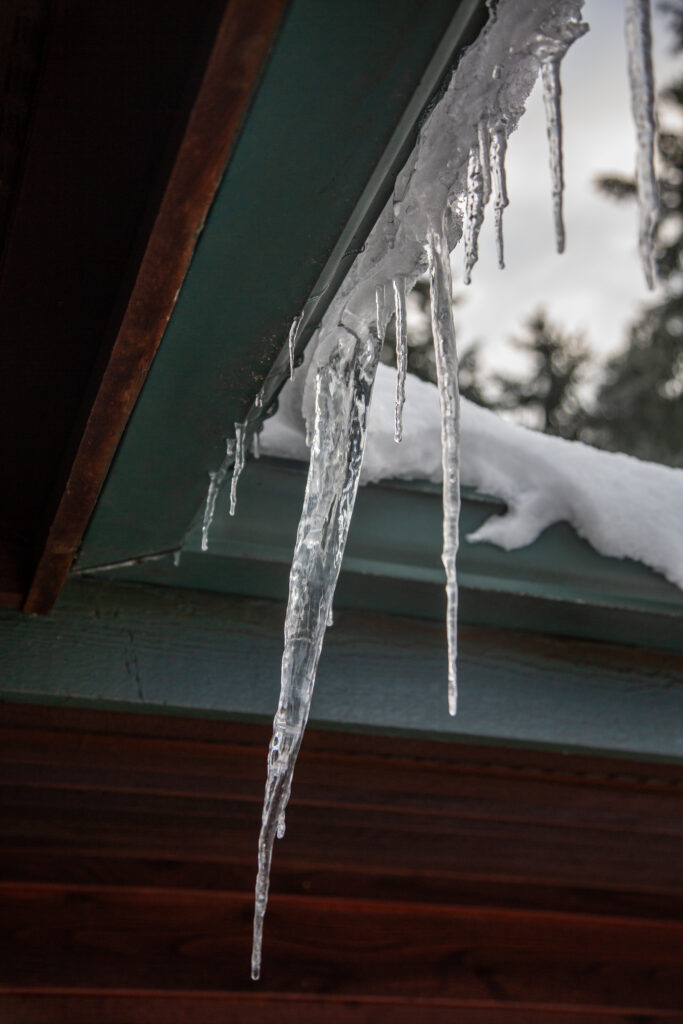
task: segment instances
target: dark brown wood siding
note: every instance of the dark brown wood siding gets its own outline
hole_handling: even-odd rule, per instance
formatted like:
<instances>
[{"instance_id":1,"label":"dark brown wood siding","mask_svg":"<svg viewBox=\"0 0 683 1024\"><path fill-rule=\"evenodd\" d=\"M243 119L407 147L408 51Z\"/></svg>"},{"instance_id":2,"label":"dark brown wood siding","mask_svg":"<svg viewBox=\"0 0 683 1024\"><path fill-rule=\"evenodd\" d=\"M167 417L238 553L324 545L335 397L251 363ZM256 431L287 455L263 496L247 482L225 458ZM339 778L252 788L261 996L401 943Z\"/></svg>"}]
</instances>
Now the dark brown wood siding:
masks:
<instances>
[{"instance_id":1,"label":"dark brown wood siding","mask_svg":"<svg viewBox=\"0 0 683 1024\"><path fill-rule=\"evenodd\" d=\"M683 1020L681 965L683 961L681 772L676 766L560 755L546 752L319 732L307 735L298 767L285 839L276 846L261 983L249 981L252 898L268 729L263 726L4 704L0 709L2 830L0 856L0 1019L16 1022L165 1022L206 1021L443 1022L532 1024Z\"/></svg>"}]
</instances>

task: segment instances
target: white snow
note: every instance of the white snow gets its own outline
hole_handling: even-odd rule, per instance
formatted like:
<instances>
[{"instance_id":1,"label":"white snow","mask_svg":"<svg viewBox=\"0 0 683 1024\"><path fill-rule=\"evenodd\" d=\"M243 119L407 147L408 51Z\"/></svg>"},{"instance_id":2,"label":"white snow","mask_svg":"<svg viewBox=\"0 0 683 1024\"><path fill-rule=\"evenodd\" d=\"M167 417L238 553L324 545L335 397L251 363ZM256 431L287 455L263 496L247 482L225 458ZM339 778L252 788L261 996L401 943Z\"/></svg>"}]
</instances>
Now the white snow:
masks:
<instances>
[{"instance_id":1,"label":"white snow","mask_svg":"<svg viewBox=\"0 0 683 1024\"><path fill-rule=\"evenodd\" d=\"M488 541L509 551L532 543L546 527L565 520L602 555L618 558L631 558L646 564L683 590L683 471L600 450L530 430L461 399L460 483L504 500L510 509L505 515L492 517L468 540ZM404 412L404 439L399 446L393 440L393 409L395 397L395 371L383 365L378 368L371 408L361 482L368 483L392 478L440 481L442 477L439 403L436 387L409 374L406 381L406 402ZM290 393L284 391L277 415L266 422L261 440L263 454L308 460L302 417Z\"/></svg>"}]
</instances>

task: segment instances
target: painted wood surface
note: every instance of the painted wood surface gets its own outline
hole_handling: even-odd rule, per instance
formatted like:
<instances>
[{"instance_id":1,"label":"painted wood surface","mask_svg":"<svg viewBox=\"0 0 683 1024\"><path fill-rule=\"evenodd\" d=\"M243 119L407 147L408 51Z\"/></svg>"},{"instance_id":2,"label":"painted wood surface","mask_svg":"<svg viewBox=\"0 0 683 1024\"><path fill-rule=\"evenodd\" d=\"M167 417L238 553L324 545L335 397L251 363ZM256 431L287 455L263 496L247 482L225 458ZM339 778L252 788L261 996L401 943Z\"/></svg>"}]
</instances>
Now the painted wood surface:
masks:
<instances>
[{"instance_id":1,"label":"painted wood surface","mask_svg":"<svg viewBox=\"0 0 683 1024\"><path fill-rule=\"evenodd\" d=\"M454 720L447 714L445 640L443 623L340 610L326 638L312 709L312 723L330 728L379 730L506 743L516 742L679 759L683 754L683 658L679 655L502 630L462 627L460 642L460 711ZM50 618L30 618L9 610L0 611L0 693L14 700L90 704L194 714L272 720L279 688L284 606L277 602L159 587L77 580L71 582Z\"/></svg>"},{"instance_id":2,"label":"painted wood surface","mask_svg":"<svg viewBox=\"0 0 683 1024\"><path fill-rule=\"evenodd\" d=\"M264 726L6 704L0 707L0 798L4 825L0 842L0 1013L17 1024L170 1021L319 1021L341 1024L374 1020L521 1024L682 1020L683 896L683 774L676 766L516 749L318 732L308 733L299 761L285 839L276 848L261 984L248 980L252 890L268 731Z\"/></svg>"},{"instance_id":3,"label":"painted wood surface","mask_svg":"<svg viewBox=\"0 0 683 1024\"><path fill-rule=\"evenodd\" d=\"M300 353L341 283L393 189L395 177L415 142L418 120L464 48L475 39L488 14L483 0L375 0L293 0L201 237L159 353L125 435L84 542L89 563L111 562L179 546L204 496L209 472L218 469L236 421L242 422L272 369L267 402L283 383L288 363L287 335L295 315L306 312L296 347Z\"/></svg>"},{"instance_id":4,"label":"painted wood surface","mask_svg":"<svg viewBox=\"0 0 683 1024\"><path fill-rule=\"evenodd\" d=\"M461 624L499 627L683 652L683 592L651 569L635 561L601 556L566 523L553 524L531 545L509 552L494 545L470 543L468 537L488 519L506 510L504 502L465 488L462 495L458 557L459 619ZM201 550L203 507L179 550L96 570L97 578L144 582L287 600L289 571L303 499L307 466L293 461L265 458L249 461L240 482L237 516L229 516L229 485L219 493L207 551ZM440 486L425 482L388 481L359 489L334 607L386 612L443 621L446 612L442 558L442 508ZM79 573L96 568L85 554L79 561Z\"/></svg>"}]
</instances>

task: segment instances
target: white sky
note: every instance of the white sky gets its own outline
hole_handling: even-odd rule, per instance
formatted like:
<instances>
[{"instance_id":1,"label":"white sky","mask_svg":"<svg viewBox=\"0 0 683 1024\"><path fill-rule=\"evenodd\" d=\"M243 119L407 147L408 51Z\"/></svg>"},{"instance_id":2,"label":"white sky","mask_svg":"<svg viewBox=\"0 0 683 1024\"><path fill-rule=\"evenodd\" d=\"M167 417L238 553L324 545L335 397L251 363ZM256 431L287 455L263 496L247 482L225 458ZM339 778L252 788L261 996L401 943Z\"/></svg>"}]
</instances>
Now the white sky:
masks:
<instances>
[{"instance_id":1,"label":"white sky","mask_svg":"<svg viewBox=\"0 0 683 1024\"><path fill-rule=\"evenodd\" d=\"M545 121L540 87L535 88L519 127L509 142L507 165L510 205L504 212L506 270L497 269L491 210L487 214L479 244L480 257L468 288L462 284L463 250L459 245L452 256L455 292L460 301L455 311L460 350L481 338L483 363L490 370L512 369L520 358L507 340L519 331L524 320L541 305L565 328L584 332L595 352L602 357L623 345L628 325L650 294L647 290L637 254L637 214L635 203L616 203L600 195L592 184L598 175L612 172L633 175L635 143L627 81L623 25L623 0L587 0L583 16L592 29L572 46L562 65L565 177L566 252L561 256L555 252ZM671 55L666 22L657 14L654 2L655 71L658 88L680 73L679 61Z\"/></svg>"}]
</instances>

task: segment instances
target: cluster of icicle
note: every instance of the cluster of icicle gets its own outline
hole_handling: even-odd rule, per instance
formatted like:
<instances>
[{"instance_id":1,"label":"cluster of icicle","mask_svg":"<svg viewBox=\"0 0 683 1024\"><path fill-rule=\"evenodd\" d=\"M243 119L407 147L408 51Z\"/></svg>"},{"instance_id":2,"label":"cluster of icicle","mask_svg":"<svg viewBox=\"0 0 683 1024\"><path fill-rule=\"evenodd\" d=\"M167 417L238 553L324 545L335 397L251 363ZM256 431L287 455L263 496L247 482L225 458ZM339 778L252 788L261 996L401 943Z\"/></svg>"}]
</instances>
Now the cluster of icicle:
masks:
<instances>
[{"instance_id":1,"label":"cluster of icicle","mask_svg":"<svg viewBox=\"0 0 683 1024\"><path fill-rule=\"evenodd\" d=\"M451 715L456 713L457 591L455 564L458 543L459 491L459 401L449 253L463 237L466 283L478 259L478 238L489 199L493 204L499 263L503 266L503 212L508 203L505 172L506 141L516 127L536 78L541 74L547 118L555 230L558 251L564 249L562 139L560 64L567 49L589 28L581 19L582 0L499 0L481 36L462 59L443 97L432 111L387 204L309 346L306 373L315 375L314 407L303 410L311 429L310 466L291 570L279 701L268 757L267 780L258 853L251 977L260 976L262 939L274 839L283 837L294 768L308 718L316 672L356 497L365 441L368 407L387 323L395 316L398 372L395 437L401 440L406 364L406 295L419 276L428 271L442 426L443 497L443 556L447 596L448 704ZM658 197L653 171L654 127L649 0L625 0L628 62L638 146L637 181L640 200L640 247L647 278L653 280L653 242ZM235 442L228 444L225 460L211 480L204 521L203 547L207 544L216 495L235 456L230 513L235 513L235 487L244 462L244 431L237 425ZM295 340L302 317L295 318L289 338L292 375Z\"/></svg>"}]
</instances>

